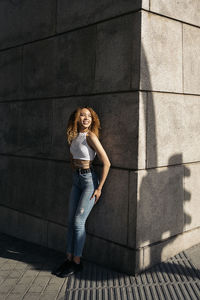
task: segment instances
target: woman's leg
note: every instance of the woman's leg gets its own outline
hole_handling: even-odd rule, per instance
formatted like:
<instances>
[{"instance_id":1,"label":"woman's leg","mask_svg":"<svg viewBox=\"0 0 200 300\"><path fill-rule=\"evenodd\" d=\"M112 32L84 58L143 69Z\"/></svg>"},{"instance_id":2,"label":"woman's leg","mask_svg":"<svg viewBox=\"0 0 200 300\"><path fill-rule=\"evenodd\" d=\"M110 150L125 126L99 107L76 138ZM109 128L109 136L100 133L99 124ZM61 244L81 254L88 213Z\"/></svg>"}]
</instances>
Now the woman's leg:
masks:
<instances>
[{"instance_id":1,"label":"woman's leg","mask_svg":"<svg viewBox=\"0 0 200 300\"><path fill-rule=\"evenodd\" d=\"M84 174L81 179L82 180L82 184L84 187L83 191L82 191L78 205L74 219L74 260L77 264L78 263L80 262L80 258L82 255L82 253L86 237L85 226L86 221L94 205L95 200L94 196L91 200L90 198L97 187L98 185L98 180L96 175L95 174L91 175L91 173L87 173L89 174Z\"/></svg>"}]
</instances>

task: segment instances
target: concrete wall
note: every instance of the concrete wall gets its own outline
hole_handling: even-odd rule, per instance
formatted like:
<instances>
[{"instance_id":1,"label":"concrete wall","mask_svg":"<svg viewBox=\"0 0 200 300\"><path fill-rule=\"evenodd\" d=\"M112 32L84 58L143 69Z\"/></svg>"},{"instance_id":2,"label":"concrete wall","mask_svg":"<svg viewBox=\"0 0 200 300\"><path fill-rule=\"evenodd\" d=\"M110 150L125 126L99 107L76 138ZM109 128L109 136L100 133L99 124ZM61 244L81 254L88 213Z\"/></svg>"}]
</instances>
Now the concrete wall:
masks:
<instances>
[{"instance_id":1,"label":"concrete wall","mask_svg":"<svg viewBox=\"0 0 200 300\"><path fill-rule=\"evenodd\" d=\"M88 235L84 253L85 257L103 264L119 269L124 265L123 270L133 272L135 265L135 249L128 247L128 239L135 239L135 213L137 181L130 183L130 172L137 169L138 147L139 97L140 17L141 1L119 1L115 4L111 1L102 1L94 5L93 1L69 1L56 0L46 1L32 0L30 1L4 1L0 3L0 40L0 158L1 190L0 205L0 230L13 235L65 252L66 246L67 214L72 171L69 162L69 150L66 139L66 128L69 115L78 105L91 105L99 115L102 127L101 141L111 161L112 166L99 202L93 210L87 224ZM95 166L100 176L101 164L96 157ZM102 251L100 256L95 255L100 247ZM126 261L132 261L128 266Z\"/></svg>"},{"instance_id":2,"label":"concrete wall","mask_svg":"<svg viewBox=\"0 0 200 300\"><path fill-rule=\"evenodd\" d=\"M99 114L102 124L101 141L111 161L112 165L99 202L94 208L88 220L87 227L88 232L84 255L87 258L119 270L131 273L137 272L198 242L199 215L196 208L199 196L197 180L200 168L198 147L199 139L199 63L197 54L200 46L200 36L197 11L199 7L198 1L183 0L184 5L178 1L166 1L147 0L110 1L92 2L57 0L45 1L33 0L31 1L4 1L0 3L0 54L0 172L1 176L0 189L0 230L5 232L64 252L66 248L66 240L68 199L71 183L71 171L69 161L69 151L66 139L66 127L69 115L78 105L91 105ZM96 157L95 164L97 172L101 173L101 164Z\"/></svg>"},{"instance_id":3,"label":"concrete wall","mask_svg":"<svg viewBox=\"0 0 200 300\"><path fill-rule=\"evenodd\" d=\"M139 121L139 153L137 187L138 191L137 204L136 247L139 253L138 270L144 269L159 261L164 260L184 249L200 242L200 222L198 204L200 193L198 187L200 168L199 144L200 140L200 123L199 119L200 109L200 95L199 91L200 81L200 58L199 54L200 48L200 34L199 21L200 5L199 1L192 1L188 0L178 1L151 0L149 10L142 10L141 33L141 60L140 95L141 107Z\"/></svg>"}]
</instances>

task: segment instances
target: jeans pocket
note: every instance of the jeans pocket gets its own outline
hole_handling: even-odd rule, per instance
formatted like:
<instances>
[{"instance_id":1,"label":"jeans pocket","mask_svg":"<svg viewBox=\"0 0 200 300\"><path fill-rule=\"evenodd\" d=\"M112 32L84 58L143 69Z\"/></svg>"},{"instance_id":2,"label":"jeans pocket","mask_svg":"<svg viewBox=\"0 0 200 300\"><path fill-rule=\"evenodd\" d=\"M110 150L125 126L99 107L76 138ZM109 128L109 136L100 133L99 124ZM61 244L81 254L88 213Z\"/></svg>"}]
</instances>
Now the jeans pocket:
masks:
<instances>
[{"instance_id":1,"label":"jeans pocket","mask_svg":"<svg viewBox=\"0 0 200 300\"><path fill-rule=\"evenodd\" d=\"M90 172L91 173L86 173L80 174L82 178L87 179L88 178L92 178L92 173Z\"/></svg>"}]
</instances>

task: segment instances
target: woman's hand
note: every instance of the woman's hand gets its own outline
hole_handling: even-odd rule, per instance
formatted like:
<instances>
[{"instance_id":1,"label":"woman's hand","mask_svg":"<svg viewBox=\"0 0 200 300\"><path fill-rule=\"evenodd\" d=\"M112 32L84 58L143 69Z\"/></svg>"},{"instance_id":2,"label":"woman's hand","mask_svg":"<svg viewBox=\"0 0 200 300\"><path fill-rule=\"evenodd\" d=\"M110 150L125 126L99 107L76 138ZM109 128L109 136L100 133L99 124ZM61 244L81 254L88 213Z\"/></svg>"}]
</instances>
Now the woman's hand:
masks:
<instances>
[{"instance_id":1,"label":"woman's hand","mask_svg":"<svg viewBox=\"0 0 200 300\"><path fill-rule=\"evenodd\" d=\"M95 205L98 200L99 200L101 193L101 189L96 189L90 199L90 200L94 197L95 197L95 201L94 203Z\"/></svg>"}]
</instances>

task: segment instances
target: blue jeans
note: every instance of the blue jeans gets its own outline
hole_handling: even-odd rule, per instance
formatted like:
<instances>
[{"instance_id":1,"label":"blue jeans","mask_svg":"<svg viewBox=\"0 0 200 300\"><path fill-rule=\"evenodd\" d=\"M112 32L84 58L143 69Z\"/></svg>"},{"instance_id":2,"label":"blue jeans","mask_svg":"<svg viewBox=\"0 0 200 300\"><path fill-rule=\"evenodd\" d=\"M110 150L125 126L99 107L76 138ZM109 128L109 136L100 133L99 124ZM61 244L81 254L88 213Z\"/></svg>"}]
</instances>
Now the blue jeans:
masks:
<instances>
[{"instance_id":1,"label":"blue jeans","mask_svg":"<svg viewBox=\"0 0 200 300\"><path fill-rule=\"evenodd\" d=\"M90 200L90 198L95 190L99 186L99 181L98 177L94 169L90 173L86 173L80 174L82 173L73 170L73 183L70 194L69 201L68 222L67 245L67 252L71 253L75 256L82 256L82 253L85 241L86 236L85 227L86 220L88 216L94 205L95 197Z\"/></svg>"}]
</instances>

